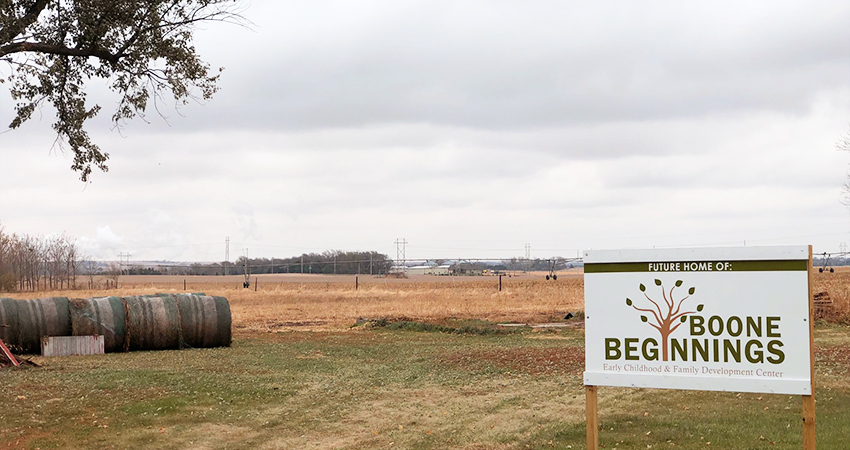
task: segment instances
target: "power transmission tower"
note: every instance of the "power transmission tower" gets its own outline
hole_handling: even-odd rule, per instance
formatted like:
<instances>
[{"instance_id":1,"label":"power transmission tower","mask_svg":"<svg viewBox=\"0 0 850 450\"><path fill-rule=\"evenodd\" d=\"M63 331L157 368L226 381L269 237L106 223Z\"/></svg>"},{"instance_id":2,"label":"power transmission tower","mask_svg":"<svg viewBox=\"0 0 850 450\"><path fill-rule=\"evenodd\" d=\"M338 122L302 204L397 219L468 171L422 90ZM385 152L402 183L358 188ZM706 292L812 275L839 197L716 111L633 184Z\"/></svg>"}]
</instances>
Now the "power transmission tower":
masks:
<instances>
[{"instance_id":1,"label":"power transmission tower","mask_svg":"<svg viewBox=\"0 0 850 450\"><path fill-rule=\"evenodd\" d=\"M401 260L401 264L399 268L402 273L406 273L406 246L407 242L405 238L398 238L395 242L397 249L397 257L396 262L398 265Z\"/></svg>"},{"instance_id":2,"label":"power transmission tower","mask_svg":"<svg viewBox=\"0 0 850 450\"><path fill-rule=\"evenodd\" d=\"M123 269L125 265L128 267L128 275L129 273L129 258L132 256L128 253L123 252L118 255L119 261L119 273L123 274Z\"/></svg>"},{"instance_id":3,"label":"power transmission tower","mask_svg":"<svg viewBox=\"0 0 850 450\"><path fill-rule=\"evenodd\" d=\"M229 241L229 237L226 237L226 246L225 259L224 274L226 277L229 273L228 274L229 264L229 246L230 242Z\"/></svg>"}]
</instances>

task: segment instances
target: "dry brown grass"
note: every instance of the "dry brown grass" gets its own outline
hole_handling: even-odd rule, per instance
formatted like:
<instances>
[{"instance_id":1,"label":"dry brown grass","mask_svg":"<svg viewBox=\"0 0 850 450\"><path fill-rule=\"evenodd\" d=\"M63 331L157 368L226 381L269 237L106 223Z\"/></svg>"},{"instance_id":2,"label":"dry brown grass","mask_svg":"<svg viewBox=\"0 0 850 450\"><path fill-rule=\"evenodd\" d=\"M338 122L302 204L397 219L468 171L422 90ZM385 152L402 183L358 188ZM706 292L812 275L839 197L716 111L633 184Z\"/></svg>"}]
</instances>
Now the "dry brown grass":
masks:
<instances>
[{"instance_id":1,"label":"dry brown grass","mask_svg":"<svg viewBox=\"0 0 850 450\"><path fill-rule=\"evenodd\" d=\"M310 325L344 326L352 324L357 318L405 317L416 320L436 320L448 317L489 320L494 322L505 321L536 322L550 321L566 312L583 308L583 280L579 278L567 278L554 283L538 280L528 280L504 283L500 293L493 281L467 281L454 283L428 282L381 284L368 284L356 290L351 285L329 284L320 285L312 284L295 285L283 283L276 284L258 292L234 292L231 301L235 322L248 328L265 329L297 325L290 322L306 322Z\"/></svg>"},{"instance_id":2,"label":"dry brown grass","mask_svg":"<svg viewBox=\"0 0 850 450\"><path fill-rule=\"evenodd\" d=\"M136 295L183 291L183 280L187 279L187 291L223 296L230 300L235 331L274 331L290 329L337 329L349 326L359 318L405 317L413 320L436 321L446 318L477 319L499 322L509 321L535 323L557 320L566 312L583 310L583 279L580 274L561 274L557 281L546 281L543 276L504 278L502 291L498 291L498 277L423 277L401 280L360 276L359 289L355 290L353 276L260 277L258 290L241 288L241 277L207 277L122 277L120 289L104 290L81 290L12 294L16 298L30 298L50 296L87 297L110 295ZM839 267L832 273L813 273L813 292L828 292L834 304L825 318L834 322L850 323L850 267Z\"/></svg>"},{"instance_id":3,"label":"dry brown grass","mask_svg":"<svg viewBox=\"0 0 850 450\"><path fill-rule=\"evenodd\" d=\"M498 277L470 277L466 278L430 277L405 280L390 280L361 276L359 289L355 289L353 277L338 277L336 282L270 281L261 277L258 289L244 289L235 281L220 282L221 277L188 277L187 290L226 297L230 301L235 331L274 331L294 328L342 328L352 325L359 318L405 317L413 320L432 321L448 318L477 319L499 322L509 321L538 323L560 319L566 312L583 310L583 277L562 275L557 281L546 281L544 277L503 278L502 291L498 291ZM182 278L165 278L123 277L120 289L59 291L15 294L14 298L30 298L51 296L86 297L113 295L137 295L183 291Z\"/></svg>"}]
</instances>

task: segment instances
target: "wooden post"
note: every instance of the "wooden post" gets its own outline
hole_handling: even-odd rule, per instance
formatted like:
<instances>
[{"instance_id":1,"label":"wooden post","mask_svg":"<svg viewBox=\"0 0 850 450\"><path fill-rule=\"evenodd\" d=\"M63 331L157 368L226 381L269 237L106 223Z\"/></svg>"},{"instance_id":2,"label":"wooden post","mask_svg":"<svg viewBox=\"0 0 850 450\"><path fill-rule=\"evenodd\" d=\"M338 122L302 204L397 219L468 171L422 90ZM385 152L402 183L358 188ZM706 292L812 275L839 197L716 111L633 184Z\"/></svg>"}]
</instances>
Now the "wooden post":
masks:
<instances>
[{"instance_id":1,"label":"wooden post","mask_svg":"<svg viewBox=\"0 0 850 450\"><path fill-rule=\"evenodd\" d=\"M502 289L502 276L500 273L499 278L499 290L501 293Z\"/></svg>"},{"instance_id":2,"label":"wooden post","mask_svg":"<svg viewBox=\"0 0 850 450\"><path fill-rule=\"evenodd\" d=\"M803 431L803 450L816 450L815 415L815 405L814 394L802 396L802 409Z\"/></svg>"},{"instance_id":3,"label":"wooden post","mask_svg":"<svg viewBox=\"0 0 850 450\"><path fill-rule=\"evenodd\" d=\"M816 439L815 418L815 396L814 373L814 347L813 292L812 280L813 276L813 265L812 246L809 246L808 284L809 304L809 320L810 366L811 394L802 396L803 446L803 450L815 450Z\"/></svg>"},{"instance_id":4,"label":"wooden post","mask_svg":"<svg viewBox=\"0 0 850 450\"><path fill-rule=\"evenodd\" d=\"M183 289L185 292L186 288L186 281L184 278L183 283Z\"/></svg>"},{"instance_id":5,"label":"wooden post","mask_svg":"<svg viewBox=\"0 0 850 450\"><path fill-rule=\"evenodd\" d=\"M359 277L356 276L355 279L355 290L358 290L359 288Z\"/></svg>"},{"instance_id":6,"label":"wooden post","mask_svg":"<svg viewBox=\"0 0 850 450\"><path fill-rule=\"evenodd\" d=\"M255 284L255 292L257 292L258 286L258 278L255 277L254 286Z\"/></svg>"},{"instance_id":7,"label":"wooden post","mask_svg":"<svg viewBox=\"0 0 850 450\"><path fill-rule=\"evenodd\" d=\"M597 386L586 386L586 424L587 450L598 450L598 415L597 392Z\"/></svg>"}]
</instances>

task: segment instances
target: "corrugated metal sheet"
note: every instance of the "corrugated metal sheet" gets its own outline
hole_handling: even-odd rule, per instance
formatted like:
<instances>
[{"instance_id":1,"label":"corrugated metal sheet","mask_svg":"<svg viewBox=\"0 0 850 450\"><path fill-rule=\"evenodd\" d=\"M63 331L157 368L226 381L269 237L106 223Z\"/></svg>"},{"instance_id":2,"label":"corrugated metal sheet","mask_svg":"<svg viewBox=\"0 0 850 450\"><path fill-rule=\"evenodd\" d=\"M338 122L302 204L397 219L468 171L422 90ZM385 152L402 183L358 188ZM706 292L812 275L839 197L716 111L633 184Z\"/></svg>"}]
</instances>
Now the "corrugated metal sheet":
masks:
<instances>
[{"instance_id":1,"label":"corrugated metal sheet","mask_svg":"<svg viewBox=\"0 0 850 450\"><path fill-rule=\"evenodd\" d=\"M105 348L103 335L96 335L92 336L46 336L42 337L42 356L59 356L82 355L104 354Z\"/></svg>"}]
</instances>

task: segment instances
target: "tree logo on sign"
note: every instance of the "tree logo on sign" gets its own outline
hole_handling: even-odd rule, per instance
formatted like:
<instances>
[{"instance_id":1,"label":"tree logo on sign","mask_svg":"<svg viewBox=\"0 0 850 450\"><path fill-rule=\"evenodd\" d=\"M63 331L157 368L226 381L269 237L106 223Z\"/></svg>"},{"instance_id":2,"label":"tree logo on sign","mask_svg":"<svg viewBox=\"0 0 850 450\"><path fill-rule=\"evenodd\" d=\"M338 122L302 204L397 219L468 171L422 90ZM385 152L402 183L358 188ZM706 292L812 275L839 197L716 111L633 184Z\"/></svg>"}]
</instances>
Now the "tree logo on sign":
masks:
<instances>
[{"instance_id":1,"label":"tree logo on sign","mask_svg":"<svg viewBox=\"0 0 850 450\"><path fill-rule=\"evenodd\" d=\"M688 319L685 315L703 311L704 304L698 304L695 311L682 311L682 304L695 293L695 287L690 287L684 297L676 300L674 291L682 286L683 280L677 280L674 286L666 291L661 280L655 279L655 285L659 287L663 301L657 300L650 297L644 284L640 284L639 289L654 308L639 308L630 298L626 298L626 304L638 311L652 313L653 322L647 315L641 315L641 320L654 328L660 333L662 342L662 355L663 361L668 361L668 337Z\"/></svg>"}]
</instances>

